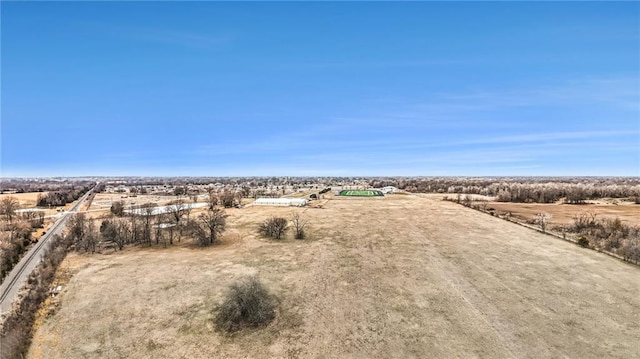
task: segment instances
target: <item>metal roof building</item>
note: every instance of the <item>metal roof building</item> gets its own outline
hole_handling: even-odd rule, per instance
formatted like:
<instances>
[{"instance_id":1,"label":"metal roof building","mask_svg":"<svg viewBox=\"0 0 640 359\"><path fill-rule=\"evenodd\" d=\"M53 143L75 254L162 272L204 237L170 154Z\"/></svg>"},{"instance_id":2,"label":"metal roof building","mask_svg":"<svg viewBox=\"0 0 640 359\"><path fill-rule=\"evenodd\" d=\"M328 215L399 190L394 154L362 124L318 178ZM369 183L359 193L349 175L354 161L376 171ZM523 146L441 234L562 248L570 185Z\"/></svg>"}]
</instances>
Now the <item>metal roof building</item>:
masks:
<instances>
[{"instance_id":1,"label":"metal roof building","mask_svg":"<svg viewBox=\"0 0 640 359\"><path fill-rule=\"evenodd\" d=\"M253 203L254 205L277 206L304 206L309 202L303 198L257 198Z\"/></svg>"}]
</instances>

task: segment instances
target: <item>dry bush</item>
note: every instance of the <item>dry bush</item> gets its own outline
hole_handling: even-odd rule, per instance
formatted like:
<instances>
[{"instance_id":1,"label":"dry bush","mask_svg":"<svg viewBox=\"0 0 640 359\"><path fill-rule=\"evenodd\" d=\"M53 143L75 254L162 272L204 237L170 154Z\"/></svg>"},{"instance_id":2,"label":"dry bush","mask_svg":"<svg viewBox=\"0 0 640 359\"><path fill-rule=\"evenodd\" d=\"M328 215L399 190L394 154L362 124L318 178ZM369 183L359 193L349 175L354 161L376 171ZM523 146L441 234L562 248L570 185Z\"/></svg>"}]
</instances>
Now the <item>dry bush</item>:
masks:
<instances>
[{"instance_id":1,"label":"dry bush","mask_svg":"<svg viewBox=\"0 0 640 359\"><path fill-rule=\"evenodd\" d=\"M215 322L219 330L230 332L235 332L245 327L259 327L264 326L271 322L275 317L275 305L273 300L260 281L255 277L250 277L242 281L233 283L230 287L226 297L217 314Z\"/></svg>"},{"instance_id":2,"label":"dry bush","mask_svg":"<svg viewBox=\"0 0 640 359\"><path fill-rule=\"evenodd\" d=\"M286 232L288 228L288 222L285 218L277 217L271 217L266 220L260 225L259 230L260 234L264 235L264 236L276 239L280 239Z\"/></svg>"},{"instance_id":3,"label":"dry bush","mask_svg":"<svg viewBox=\"0 0 640 359\"><path fill-rule=\"evenodd\" d=\"M578 244L583 247L588 248L589 246L589 241L586 237L582 236L578 239Z\"/></svg>"}]
</instances>

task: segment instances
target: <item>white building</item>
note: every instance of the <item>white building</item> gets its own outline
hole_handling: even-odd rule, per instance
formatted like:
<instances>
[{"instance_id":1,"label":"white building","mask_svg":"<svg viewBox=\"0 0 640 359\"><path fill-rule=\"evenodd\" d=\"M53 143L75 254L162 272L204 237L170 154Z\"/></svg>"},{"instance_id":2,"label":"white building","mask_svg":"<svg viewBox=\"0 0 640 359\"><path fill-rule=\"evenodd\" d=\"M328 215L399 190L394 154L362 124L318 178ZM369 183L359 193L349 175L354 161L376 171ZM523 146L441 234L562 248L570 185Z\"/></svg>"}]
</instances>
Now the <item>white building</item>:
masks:
<instances>
[{"instance_id":1,"label":"white building","mask_svg":"<svg viewBox=\"0 0 640 359\"><path fill-rule=\"evenodd\" d=\"M380 189L380 191L384 194L393 193L397 193L402 191L396 187L392 186L387 186Z\"/></svg>"},{"instance_id":2,"label":"white building","mask_svg":"<svg viewBox=\"0 0 640 359\"><path fill-rule=\"evenodd\" d=\"M309 202L303 198L257 198L253 203L254 205L277 206L304 206Z\"/></svg>"}]
</instances>

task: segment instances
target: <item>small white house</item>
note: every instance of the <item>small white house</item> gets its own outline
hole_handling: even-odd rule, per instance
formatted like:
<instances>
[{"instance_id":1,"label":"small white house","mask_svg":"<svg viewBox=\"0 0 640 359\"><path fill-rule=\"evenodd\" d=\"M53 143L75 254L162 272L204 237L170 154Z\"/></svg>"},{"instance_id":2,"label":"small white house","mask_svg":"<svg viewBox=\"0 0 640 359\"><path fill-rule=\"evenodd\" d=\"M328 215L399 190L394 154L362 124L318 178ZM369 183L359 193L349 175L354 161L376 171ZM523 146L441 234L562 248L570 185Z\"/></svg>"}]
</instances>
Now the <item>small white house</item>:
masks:
<instances>
[{"instance_id":1,"label":"small white house","mask_svg":"<svg viewBox=\"0 0 640 359\"><path fill-rule=\"evenodd\" d=\"M253 203L254 205L275 206L304 206L309 202L303 198L257 198Z\"/></svg>"}]
</instances>

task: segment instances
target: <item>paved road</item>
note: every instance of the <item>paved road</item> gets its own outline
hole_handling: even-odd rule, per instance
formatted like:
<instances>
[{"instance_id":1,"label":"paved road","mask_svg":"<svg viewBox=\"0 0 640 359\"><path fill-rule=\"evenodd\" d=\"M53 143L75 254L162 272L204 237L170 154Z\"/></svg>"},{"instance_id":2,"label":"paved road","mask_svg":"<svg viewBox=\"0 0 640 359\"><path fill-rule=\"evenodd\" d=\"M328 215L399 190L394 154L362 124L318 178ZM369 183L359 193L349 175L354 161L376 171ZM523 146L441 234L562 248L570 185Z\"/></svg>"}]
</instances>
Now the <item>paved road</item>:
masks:
<instances>
[{"instance_id":1,"label":"paved road","mask_svg":"<svg viewBox=\"0 0 640 359\"><path fill-rule=\"evenodd\" d=\"M26 284L28 277L40 261L45 251L50 245L50 239L57 234L59 234L64 230L67 221L71 213L74 213L87 198L94 189L91 189L77 201L70 211L65 212L61 216L49 229L46 234L41 237L37 244L32 247L4 280L0 288L0 314L7 312L11 306L21 288Z\"/></svg>"}]
</instances>

